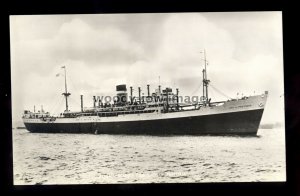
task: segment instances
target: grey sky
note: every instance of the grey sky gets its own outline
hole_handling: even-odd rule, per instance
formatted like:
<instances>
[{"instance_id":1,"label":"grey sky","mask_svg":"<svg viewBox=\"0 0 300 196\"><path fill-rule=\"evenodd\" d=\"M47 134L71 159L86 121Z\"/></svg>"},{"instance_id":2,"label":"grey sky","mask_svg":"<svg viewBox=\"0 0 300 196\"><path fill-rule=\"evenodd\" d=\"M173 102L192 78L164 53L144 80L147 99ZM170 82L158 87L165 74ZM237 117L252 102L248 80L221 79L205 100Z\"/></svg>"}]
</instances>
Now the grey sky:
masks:
<instances>
[{"instance_id":1,"label":"grey sky","mask_svg":"<svg viewBox=\"0 0 300 196\"><path fill-rule=\"evenodd\" d=\"M283 84L282 29L281 12L229 12L225 13L137 14L79 15L52 15L10 16L12 91L13 118L17 119L21 117L23 109L33 109L33 105L37 106L44 105L44 109L53 112L63 112L64 104L62 94L64 87L63 78L54 76L62 71L61 66L66 65L68 70L68 82L71 95L70 106L71 110L78 110L80 106L79 94L83 93L85 106L92 106L92 95L115 95L115 85L122 83L135 87L141 86L146 93L146 84L150 83L152 91L157 87L159 75L163 86L179 87L181 95L201 94L202 89L200 89L203 63L200 51L206 49L208 62L208 77L212 81L212 85L231 97L236 97L237 92L250 95L270 90L270 95L263 120L264 122L283 121L283 97ZM227 99L210 88L209 92L213 100L223 100Z\"/></svg>"}]
</instances>

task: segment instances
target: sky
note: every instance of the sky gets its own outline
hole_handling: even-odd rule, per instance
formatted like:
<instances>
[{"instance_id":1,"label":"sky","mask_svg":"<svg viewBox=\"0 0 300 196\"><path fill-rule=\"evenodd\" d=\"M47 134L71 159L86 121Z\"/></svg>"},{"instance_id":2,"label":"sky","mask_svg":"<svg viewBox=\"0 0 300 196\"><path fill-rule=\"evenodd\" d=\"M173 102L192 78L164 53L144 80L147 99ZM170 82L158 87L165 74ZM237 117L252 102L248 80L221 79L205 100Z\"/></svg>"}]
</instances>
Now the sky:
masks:
<instances>
[{"instance_id":1,"label":"sky","mask_svg":"<svg viewBox=\"0 0 300 196\"><path fill-rule=\"evenodd\" d=\"M34 104L38 111L42 104L45 111L56 114L64 111L65 105L63 94L64 88L63 66L67 66L67 76L68 90L71 94L69 101L69 109L73 111L80 111L80 94L84 95L84 106L89 107L93 106L92 96L112 96L116 94L116 84L126 84L134 87L134 95L138 95L138 87L142 87L142 93L147 93L146 85L150 83L150 90L154 91L160 83L164 87L179 88L180 95L185 96L202 95L202 71L204 63L203 49L205 50L208 63L207 69L208 79L212 80L209 89L209 95L213 101L219 101L237 97L237 93L246 95L260 94L269 91L269 96L263 117L262 123L284 122L283 50L282 41L282 12L206 12L202 13L166 13L144 14L101 14L79 15L26 15L10 16L11 70L12 94L12 110L13 120L20 120L24 109L33 111ZM61 76L56 77L59 72Z\"/></svg>"}]
</instances>

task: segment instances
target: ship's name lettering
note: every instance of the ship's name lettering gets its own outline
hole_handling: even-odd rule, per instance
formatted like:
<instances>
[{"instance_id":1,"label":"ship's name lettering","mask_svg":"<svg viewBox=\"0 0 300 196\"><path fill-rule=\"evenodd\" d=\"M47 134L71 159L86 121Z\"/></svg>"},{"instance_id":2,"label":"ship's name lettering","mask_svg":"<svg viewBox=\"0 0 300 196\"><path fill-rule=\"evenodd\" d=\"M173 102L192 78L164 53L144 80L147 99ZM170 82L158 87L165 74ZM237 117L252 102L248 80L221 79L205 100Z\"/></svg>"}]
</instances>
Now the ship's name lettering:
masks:
<instances>
[{"instance_id":1,"label":"ship's name lettering","mask_svg":"<svg viewBox=\"0 0 300 196\"><path fill-rule=\"evenodd\" d=\"M241 106L229 107L231 109L240 108L251 107L253 105L243 105Z\"/></svg>"}]
</instances>

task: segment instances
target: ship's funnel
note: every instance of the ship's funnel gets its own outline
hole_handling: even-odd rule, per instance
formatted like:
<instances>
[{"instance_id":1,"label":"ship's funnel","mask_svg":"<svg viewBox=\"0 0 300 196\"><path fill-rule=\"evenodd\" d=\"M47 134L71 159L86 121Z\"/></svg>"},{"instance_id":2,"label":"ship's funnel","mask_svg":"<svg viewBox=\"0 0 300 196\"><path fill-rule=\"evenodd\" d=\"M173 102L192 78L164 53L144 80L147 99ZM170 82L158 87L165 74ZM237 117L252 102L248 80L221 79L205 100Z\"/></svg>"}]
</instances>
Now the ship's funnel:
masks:
<instances>
[{"instance_id":1,"label":"ship's funnel","mask_svg":"<svg viewBox=\"0 0 300 196\"><path fill-rule=\"evenodd\" d=\"M123 85L117 85L116 87L116 91L127 91L126 84L121 84Z\"/></svg>"},{"instance_id":2,"label":"ship's funnel","mask_svg":"<svg viewBox=\"0 0 300 196\"><path fill-rule=\"evenodd\" d=\"M116 86L117 96L117 103L115 103L119 106L121 106L126 105L127 101L127 91L126 84L121 84L123 85L118 85Z\"/></svg>"}]
</instances>

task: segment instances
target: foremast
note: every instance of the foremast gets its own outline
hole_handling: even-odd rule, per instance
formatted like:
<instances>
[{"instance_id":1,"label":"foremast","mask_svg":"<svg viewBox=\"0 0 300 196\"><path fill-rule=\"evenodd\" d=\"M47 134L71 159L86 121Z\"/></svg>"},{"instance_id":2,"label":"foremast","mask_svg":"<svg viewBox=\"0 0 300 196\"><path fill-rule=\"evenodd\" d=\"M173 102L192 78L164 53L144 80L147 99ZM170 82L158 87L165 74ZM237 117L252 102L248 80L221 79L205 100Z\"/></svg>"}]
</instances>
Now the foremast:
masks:
<instances>
[{"instance_id":1,"label":"foremast","mask_svg":"<svg viewBox=\"0 0 300 196\"><path fill-rule=\"evenodd\" d=\"M65 83L65 92L61 94L65 96L66 105L66 109L65 112L68 112L69 111L68 106L68 96L72 95L68 92L67 87L67 77L66 66L64 66L60 67L64 69Z\"/></svg>"},{"instance_id":2,"label":"foremast","mask_svg":"<svg viewBox=\"0 0 300 196\"><path fill-rule=\"evenodd\" d=\"M203 100L206 104L209 103L210 99L209 101L208 92L208 87L210 80L207 79L207 67L206 67L208 63L206 59L206 53L205 48L203 52L204 58L204 70L203 68L202 73L203 81L202 79L203 89Z\"/></svg>"}]
</instances>

